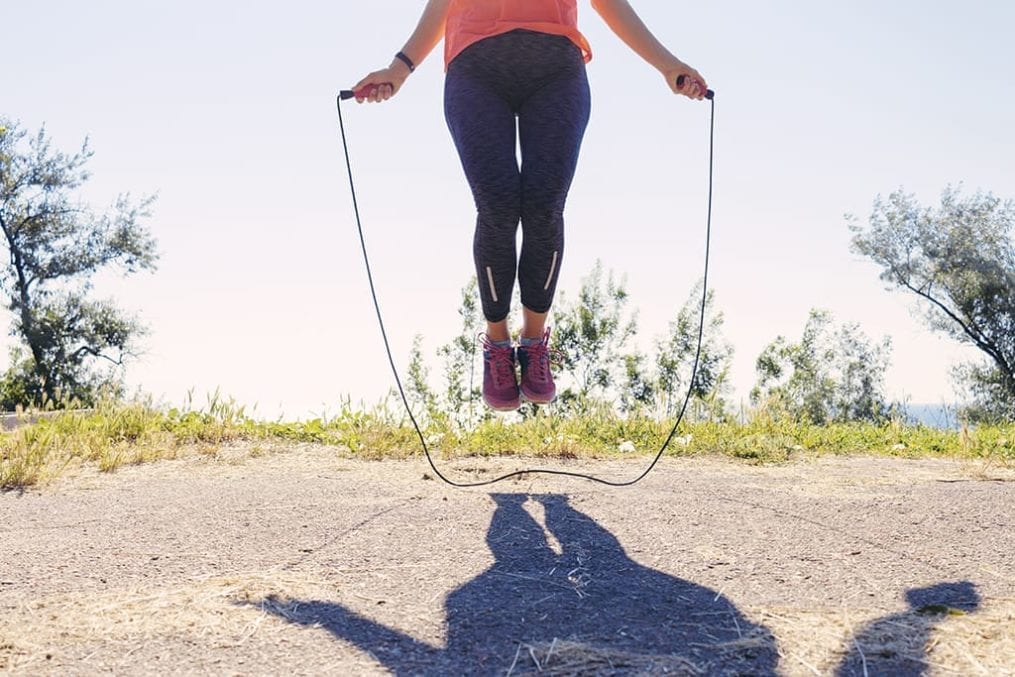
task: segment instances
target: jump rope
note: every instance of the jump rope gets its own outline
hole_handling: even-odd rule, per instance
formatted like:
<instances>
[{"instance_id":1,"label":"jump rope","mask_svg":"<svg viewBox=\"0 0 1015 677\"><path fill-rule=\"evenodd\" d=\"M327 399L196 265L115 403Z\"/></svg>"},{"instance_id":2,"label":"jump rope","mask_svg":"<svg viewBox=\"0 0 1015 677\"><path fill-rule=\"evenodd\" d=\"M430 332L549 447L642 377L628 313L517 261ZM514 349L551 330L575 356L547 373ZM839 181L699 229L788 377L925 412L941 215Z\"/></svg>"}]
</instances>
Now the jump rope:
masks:
<instances>
[{"instance_id":1,"label":"jump rope","mask_svg":"<svg viewBox=\"0 0 1015 677\"><path fill-rule=\"evenodd\" d=\"M433 459L423 434L411 408L394 360L379 302L373 277L359 210L342 110L342 102L354 98L368 98L374 85L359 91L342 90L337 97L337 106L341 135L356 223L371 295L389 364L403 404L415 431L427 461L436 476L449 485L459 488L474 488L492 485L512 478L536 474L559 476L581 479L613 487L627 487L636 484L648 475L657 464L673 438L682 421L693 392L701 354L707 298L710 255L713 184L714 134L715 109L714 92L708 89L705 96L710 102L708 181L708 195L703 280L697 343L689 387L678 415L667 437L647 467L633 479L622 481L609 480L589 474L566 470L534 468L514 471L488 480L473 482L459 482L448 477L439 469ZM682 88L685 83L685 75L677 78L677 87Z\"/></svg>"}]
</instances>

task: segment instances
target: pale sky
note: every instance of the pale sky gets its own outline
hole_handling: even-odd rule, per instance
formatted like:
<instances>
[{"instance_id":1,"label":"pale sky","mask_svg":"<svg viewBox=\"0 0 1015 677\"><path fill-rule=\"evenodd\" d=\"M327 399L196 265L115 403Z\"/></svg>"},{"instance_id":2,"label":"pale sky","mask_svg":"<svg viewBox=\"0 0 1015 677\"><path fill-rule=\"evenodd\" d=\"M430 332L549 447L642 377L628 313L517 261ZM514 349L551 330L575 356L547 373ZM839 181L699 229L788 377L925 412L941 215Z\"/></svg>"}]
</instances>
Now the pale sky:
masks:
<instances>
[{"instance_id":1,"label":"pale sky","mask_svg":"<svg viewBox=\"0 0 1015 677\"><path fill-rule=\"evenodd\" d=\"M191 389L199 403L216 387L262 415L294 418L337 411L341 396L373 403L392 385L368 295L340 145L333 97L369 71L386 65L413 29L424 2L200 2L0 0L5 66L0 87L0 112L33 131L44 123L58 148L71 151L88 135L95 152L86 197L97 206L108 205L121 192L160 194L149 225L159 242L162 262L156 274L101 280L99 290L140 313L150 327L143 357L127 370L128 383L176 406ZM950 365L978 355L926 330L902 293L885 291L874 265L850 252L845 212L868 217L874 197L903 187L931 205L950 182L1015 198L1015 49L1011 41L1015 3L858 0L847 3L641 0L632 3L662 42L705 75L717 93L713 283L735 353L732 377L736 398L746 397L755 380L754 363L762 348L780 334L799 339L810 307L828 308L838 321L858 322L872 339L891 336L895 346L886 382L889 395L919 403L951 402ZM585 1L580 1L581 27L592 44L593 114L567 211L567 249L559 288L573 295L596 259L626 276L645 342L662 333L702 272L708 106L671 95L660 77L613 36ZM396 358L403 372L413 335L422 334L429 353L456 334L459 291L472 273L473 206L443 119L440 47L389 104L345 109L364 224Z\"/></svg>"}]
</instances>

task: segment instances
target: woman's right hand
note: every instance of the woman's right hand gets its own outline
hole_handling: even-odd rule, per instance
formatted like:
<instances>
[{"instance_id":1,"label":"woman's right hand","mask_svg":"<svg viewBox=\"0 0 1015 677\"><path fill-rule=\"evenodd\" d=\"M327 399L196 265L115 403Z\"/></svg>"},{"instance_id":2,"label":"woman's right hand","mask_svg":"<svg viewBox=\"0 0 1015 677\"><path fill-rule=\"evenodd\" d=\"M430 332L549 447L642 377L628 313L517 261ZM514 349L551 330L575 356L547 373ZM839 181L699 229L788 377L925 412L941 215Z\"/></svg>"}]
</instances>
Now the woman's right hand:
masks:
<instances>
[{"instance_id":1,"label":"woman's right hand","mask_svg":"<svg viewBox=\"0 0 1015 677\"><path fill-rule=\"evenodd\" d=\"M356 96L357 103L369 102L373 103L386 101L392 97L398 92L408 76L409 70L400 60L387 68L372 72L361 80L353 87L353 91L358 93L367 89L366 96Z\"/></svg>"}]
</instances>

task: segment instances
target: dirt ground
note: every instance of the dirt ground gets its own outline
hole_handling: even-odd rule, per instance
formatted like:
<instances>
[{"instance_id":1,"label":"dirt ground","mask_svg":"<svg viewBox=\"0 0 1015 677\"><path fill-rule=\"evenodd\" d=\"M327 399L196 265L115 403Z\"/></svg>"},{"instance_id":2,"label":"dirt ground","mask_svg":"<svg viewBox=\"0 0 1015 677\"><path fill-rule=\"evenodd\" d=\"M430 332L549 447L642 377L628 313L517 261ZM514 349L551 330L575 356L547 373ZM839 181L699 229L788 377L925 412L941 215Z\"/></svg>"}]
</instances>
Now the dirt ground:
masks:
<instances>
[{"instance_id":1,"label":"dirt ground","mask_svg":"<svg viewBox=\"0 0 1015 677\"><path fill-rule=\"evenodd\" d=\"M16 674L397 674L582 675L586 674L1015 675L1015 471L966 462L832 457L761 468L717 458L666 459L635 488L615 489L564 478L529 476L487 489L458 490L434 481L423 460L364 462L342 458L332 449L303 447L253 456L246 449L128 468L109 475L80 470L36 491L0 493L0 671ZM528 466L526 459L469 459L447 462L447 473L464 480ZM613 478L630 477L643 467L644 459L555 463Z\"/></svg>"}]
</instances>

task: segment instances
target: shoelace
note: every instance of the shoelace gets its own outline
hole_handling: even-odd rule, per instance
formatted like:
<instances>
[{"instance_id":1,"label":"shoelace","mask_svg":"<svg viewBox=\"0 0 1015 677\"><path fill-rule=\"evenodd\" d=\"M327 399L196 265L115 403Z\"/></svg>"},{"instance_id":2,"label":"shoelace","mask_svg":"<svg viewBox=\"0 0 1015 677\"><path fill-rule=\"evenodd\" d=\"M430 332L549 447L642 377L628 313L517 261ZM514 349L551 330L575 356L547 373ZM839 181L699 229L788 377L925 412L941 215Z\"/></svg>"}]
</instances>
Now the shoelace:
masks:
<instances>
[{"instance_id":1,"label":"shoelace","mask_svg":"<svg viewBox=\"0 0 1015 677\"><path fill-rule=\"evenodd\" d=\"M485 353L485 361L489 364L495 387L499 388L515 381L513 353L513 347L503 347L494 345L488 339L484 338L483 346Z\"/></svg>"},{"instance_id":2,"label":"shoelace","mask_svg":"<svg viewBox=\"0 0 1015 677\"><path fill-rule=\"evenodd\" d=\"M547 383L550 379L550 356L551 352L546 341L544 340L539 343L520 347L521 350L525 351L528 361L526 368L526 374L530 379L540 383Z\"/></svg>"}]
</instances>

